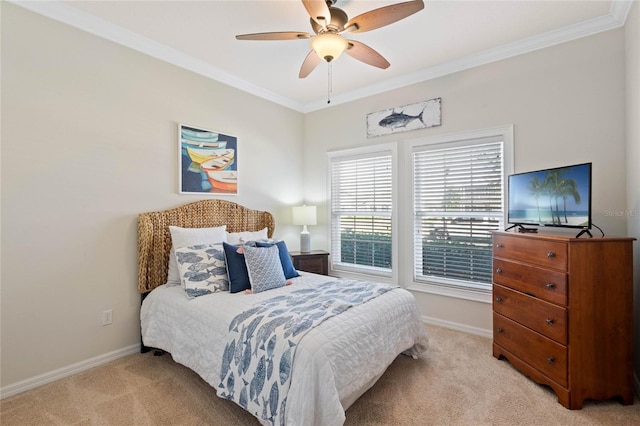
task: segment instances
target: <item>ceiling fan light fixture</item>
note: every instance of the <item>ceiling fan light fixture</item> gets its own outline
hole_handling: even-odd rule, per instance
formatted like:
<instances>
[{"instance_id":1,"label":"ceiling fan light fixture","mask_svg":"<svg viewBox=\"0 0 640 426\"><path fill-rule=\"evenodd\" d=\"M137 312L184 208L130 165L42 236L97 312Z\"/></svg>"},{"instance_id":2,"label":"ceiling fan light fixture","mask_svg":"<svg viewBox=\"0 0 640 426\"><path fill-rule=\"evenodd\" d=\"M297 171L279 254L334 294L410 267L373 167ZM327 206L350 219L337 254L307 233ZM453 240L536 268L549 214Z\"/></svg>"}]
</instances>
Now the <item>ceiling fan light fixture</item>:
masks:
<instances>
[{"instance_id":1,"label":"ceiling fan light fixture","mask_svg":"<svg viewBox=\"0 0 640 426\"><path fill-rule=\"evenodd\" d=\"M330 62L337 59L348 46L347 40L337 34L328 32L319 34L311 39L311 46L318 56L328 62Z\"/></svg>"}]
</instances>

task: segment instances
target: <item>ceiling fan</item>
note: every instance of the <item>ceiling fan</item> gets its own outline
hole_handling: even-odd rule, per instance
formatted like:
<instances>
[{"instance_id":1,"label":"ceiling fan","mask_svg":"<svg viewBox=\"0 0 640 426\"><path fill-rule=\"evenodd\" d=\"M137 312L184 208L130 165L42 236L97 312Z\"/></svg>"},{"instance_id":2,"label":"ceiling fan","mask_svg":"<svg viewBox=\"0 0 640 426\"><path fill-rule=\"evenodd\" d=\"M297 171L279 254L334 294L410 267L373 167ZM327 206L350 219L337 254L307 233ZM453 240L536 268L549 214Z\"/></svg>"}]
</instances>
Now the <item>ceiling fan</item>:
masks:
<instances>
[{"instance_id":1,"label":"ceiling fan","mask_svg":"<svg viewBox=\"0 0 640 426\"><path fill-rule=\"evenodd\" d=\"M424 5L423 0L413 0L386 6L369 11L350 19L342 9L333 6L337 0L301 0L310 16L310 22L315 35L305 32L288 31L284 32L272 32L236 35L237 40L288 40L311 39L312 50L308 53L300 69L299 78L305 78L313 71L322 60L329 62L336 60L343 52L358 60L370 65L383 69L389 68L390 64L385 58L373 49L361 42L345 39L341 34L348 33L361 33L385 26L405 18L423 9Z\"/></svg>"}]
</instances>

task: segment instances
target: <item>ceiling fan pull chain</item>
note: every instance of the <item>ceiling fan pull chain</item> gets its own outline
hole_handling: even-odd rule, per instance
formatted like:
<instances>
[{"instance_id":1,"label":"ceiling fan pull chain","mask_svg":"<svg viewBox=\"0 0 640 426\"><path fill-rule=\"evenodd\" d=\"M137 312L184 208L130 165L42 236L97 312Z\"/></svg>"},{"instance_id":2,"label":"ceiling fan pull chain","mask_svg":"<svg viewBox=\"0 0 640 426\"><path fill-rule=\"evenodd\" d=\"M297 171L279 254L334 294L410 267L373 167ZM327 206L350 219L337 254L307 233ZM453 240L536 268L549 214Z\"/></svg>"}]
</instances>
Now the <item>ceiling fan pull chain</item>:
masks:
<instances>
[{"instance_id":1,"label":"ceiling fan pull chain","mask_svg":"<svg viewBox=\"0 0 640 426\"><path fill-rule=\"evenodd\" d=\"M328 62L328 91L327 96L328 100L327 102L329 105L331 101L332 85L332 63L330 62Z\"/></svg>"}]
</instances>

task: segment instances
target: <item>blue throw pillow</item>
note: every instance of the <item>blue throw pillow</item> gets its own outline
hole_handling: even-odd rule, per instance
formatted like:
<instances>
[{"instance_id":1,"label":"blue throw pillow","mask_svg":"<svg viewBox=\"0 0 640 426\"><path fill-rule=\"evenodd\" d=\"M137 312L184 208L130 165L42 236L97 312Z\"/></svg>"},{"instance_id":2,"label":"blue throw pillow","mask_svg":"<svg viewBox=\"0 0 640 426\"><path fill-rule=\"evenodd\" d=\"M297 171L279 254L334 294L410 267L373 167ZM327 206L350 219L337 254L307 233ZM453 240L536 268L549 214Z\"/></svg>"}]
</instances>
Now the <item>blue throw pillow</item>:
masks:
<instances>
[{"instance_id":1,"label":"blue throw pillow","mask_svg":"<svg viewBox=\"0 0 640 426\"><path fill-rule=\"evenodd\" d=\"M230 293L237 293L251 288L251 286L243 252L242 247L233 245L223 242L223 246L229 282L229 289Z\"/></svg>"},{"instance_id":2,"label":"blue throw pillow","mask_svg":"<svg viewBox=\"0 0 640 426\"><path fill-rule=\"evenodd\" d=\"M256 244L257 247L269 247L275 244L278 248L279 252L279 256L281 263L286 279L288 279L301 276L294 267L289 253L286 245L284 241L278 241L274 243L263 242L257 241Z\"/></svg>"}]
</instances>

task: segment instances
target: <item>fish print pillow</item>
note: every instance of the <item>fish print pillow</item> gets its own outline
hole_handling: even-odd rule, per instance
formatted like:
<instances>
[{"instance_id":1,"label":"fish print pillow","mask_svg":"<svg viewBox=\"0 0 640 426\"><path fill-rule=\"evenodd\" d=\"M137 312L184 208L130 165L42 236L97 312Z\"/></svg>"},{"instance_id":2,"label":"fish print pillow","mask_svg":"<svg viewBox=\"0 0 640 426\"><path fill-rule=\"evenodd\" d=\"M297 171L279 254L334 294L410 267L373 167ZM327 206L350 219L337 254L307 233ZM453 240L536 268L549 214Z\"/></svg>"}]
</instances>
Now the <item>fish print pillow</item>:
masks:
<instances>
[{"instance_id":1,"label":"fish print pillow","mask_svg":"<svg viewBox=\"0 0 640 426\"><path fill-rule=\"evenodd\" d=\"M187 297L190 299L204 295L222 291L227 291L229 288L229 281L225 261L224 251L221 243L216 244L208 244L177 248L175 250L176 258L178 266L180 278Z\"/></svg>"},{"instance_id":2,"label":"fish print pillow","mask_svg":"<svg viewBox=\"0 0 640 426\"><path fill-rule=\"evenodd\" d=\"M185 228L174 226L169 226L172 243L168 268L167 284L172 285L180 285L181 281L175 254L175 249L181 247L188 247L196 245L220 243L226 241L226 225L208 228Z\"/></svg>"}]
</instances>

